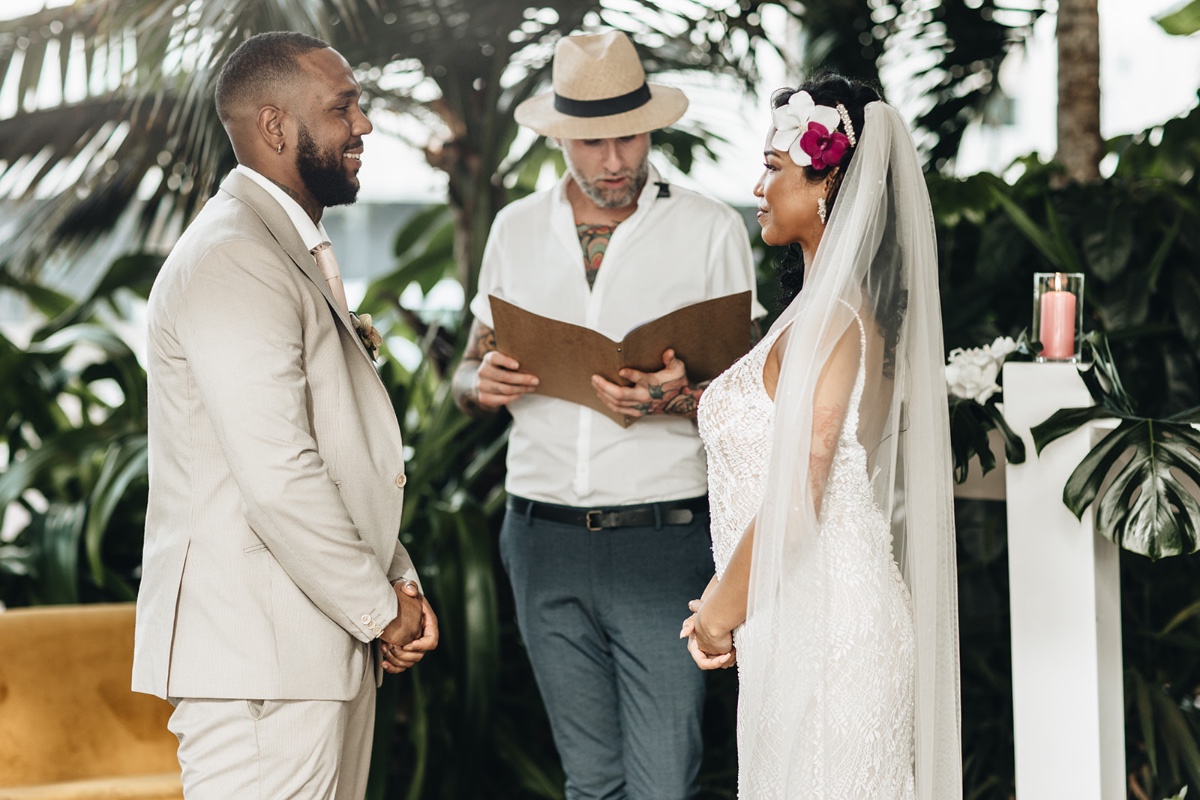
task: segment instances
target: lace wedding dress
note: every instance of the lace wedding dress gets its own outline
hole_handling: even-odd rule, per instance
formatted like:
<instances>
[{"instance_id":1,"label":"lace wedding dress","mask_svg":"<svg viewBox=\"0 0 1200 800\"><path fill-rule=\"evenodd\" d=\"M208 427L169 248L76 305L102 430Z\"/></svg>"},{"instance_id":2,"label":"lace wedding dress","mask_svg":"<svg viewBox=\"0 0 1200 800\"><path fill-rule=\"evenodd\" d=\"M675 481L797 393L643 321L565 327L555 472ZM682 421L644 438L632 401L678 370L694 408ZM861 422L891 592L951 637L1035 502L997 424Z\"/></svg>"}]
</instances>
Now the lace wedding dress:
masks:
<instances>
[{"instance_id":1,"label":"lace wedding dress","mask_svg":"<svg viewBox=\"0 0 1200 800\"><path fill-rule=\"evenodd\" d=\"M893 558L890 525L875 502L868 479L867 455L856 436L864 381L862 359L821 502L821 511L812 545L803 552L805 563L782 566L791 586L784 614L809 615L801 627L816 641L796 641L784 631L757 627L754 612L734 633L743 694L747 673L765 674L747 667L760 659L777 659L780 669L767 670L769 685L758 687L762 712L747 719L744 703L738 703L739 795L740 800L912 800L914 796L914 629L910 595ZM718 577L722 575L742 534L758 512L765 487L776 409L763 384L763 368L768 352L785 327L779 327L709 386L703 395L698 414L699 430L707 448L713 549ZM809 682L813 688L802 708L790 707L788 686L793 680ZM862 353L867 343L861 319L856 316Z\"/></svg>"}]
</instances>

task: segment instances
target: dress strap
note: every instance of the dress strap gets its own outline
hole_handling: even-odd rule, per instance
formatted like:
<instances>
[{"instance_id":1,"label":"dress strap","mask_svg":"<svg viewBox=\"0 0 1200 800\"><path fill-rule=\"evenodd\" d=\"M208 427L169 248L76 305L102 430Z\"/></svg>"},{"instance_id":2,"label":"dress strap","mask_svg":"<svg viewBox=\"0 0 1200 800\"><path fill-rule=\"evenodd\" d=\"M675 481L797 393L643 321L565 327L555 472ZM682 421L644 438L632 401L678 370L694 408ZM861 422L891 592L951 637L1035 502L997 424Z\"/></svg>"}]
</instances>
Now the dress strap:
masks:
<instances>
[{"instance_id":1,"label":"dress strap","mask_svg":"<svg viewBox=\"0 0 1200 800\"><path fill-rule=\"evenodd\" d=\"M864 323L856 310L846 300L838 300L852 312L859 329L860 339L860 352L858 369L847 412L846 420L842 429L842 435L856 437L859 417L859 407L865 383L865 370L866 336Z\"/></svg>"}]
</instances>

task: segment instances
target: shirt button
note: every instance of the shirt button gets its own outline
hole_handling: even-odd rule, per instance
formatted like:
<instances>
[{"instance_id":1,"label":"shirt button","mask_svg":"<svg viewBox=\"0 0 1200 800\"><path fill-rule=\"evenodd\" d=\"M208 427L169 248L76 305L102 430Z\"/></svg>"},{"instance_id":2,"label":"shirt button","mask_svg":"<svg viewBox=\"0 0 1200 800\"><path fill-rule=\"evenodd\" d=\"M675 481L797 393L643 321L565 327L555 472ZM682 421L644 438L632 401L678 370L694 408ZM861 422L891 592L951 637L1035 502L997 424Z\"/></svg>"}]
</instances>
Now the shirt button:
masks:
<instances>
[{"instance_id":1,"label":"shirt button","mask_svg":"<svg viewBox=\"0 0 1200 800\"><path fill-rule=\"evenodd\" d=\"M370 616L364 614L360 619L361 623L365 625L369 625L373 622Z\"/></svg>"},{"instance_id":2,"label":"shirt button","mask_svg":"<svg viewBox=\"0 0 1200 800\"><path fill-rule=\"evenodd\" d=\"M396 476L395 480L395 484L398 488L402 488L406 485L407 477L405 473L401 473Z\"/></svg>"}]
</instances>

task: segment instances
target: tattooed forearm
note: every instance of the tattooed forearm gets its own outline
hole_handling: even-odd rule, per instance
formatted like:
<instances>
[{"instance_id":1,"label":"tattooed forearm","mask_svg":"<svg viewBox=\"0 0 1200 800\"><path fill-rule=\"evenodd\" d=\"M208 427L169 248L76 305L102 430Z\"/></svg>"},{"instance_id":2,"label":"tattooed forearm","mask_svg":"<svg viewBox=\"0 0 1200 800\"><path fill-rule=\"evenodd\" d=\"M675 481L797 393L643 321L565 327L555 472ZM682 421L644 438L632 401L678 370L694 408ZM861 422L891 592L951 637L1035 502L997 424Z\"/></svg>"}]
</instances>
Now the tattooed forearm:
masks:
<instances>
[{"instance_id":1,"label":"tattooed forearm","mask_svg":"<svg viewBox=\"0 0 1200 800\"><path fill-rule=\"evenodd\" d=\"M820 405L814 409L810 446L809 473L814 509L819 517L822 506L823 495L832 464L833 457L841 431L845 416L846 407L840 406Z\"/></svg>"},{"instance_id":2,"label":"tattooed forearm","mask_svg":"<svg viewBox=\"0 0 1200 800\"><path fill-rule=\"evenodd\" d=\"M494 409L484 408L479 401L478 372L486 353L497 349L494 330L475 320L472 324L470 336L461 361L456 369L452 379L451 390L456 403L465 414L474 418L482 418L494 413Z\"/></svg>"},{"instance_id":3,"label":"tattooed forearm","mask_svg":"<svg viewBox=\"0 0 1200 800\"><path fill-rule=\"evenodd\" d=\"M487 416L488 412L479 404L478 389L478 369L481 362L476 359L468 359L464 357L455 371L452 379L451 390L457 406L467 415L474 418L481 418Z\"/></svg>"},{"instance_id":4,"label":"tattooed forearm","mask_svg":"<svg viewBox=\"0 0 1200 800\"><path fill-rule=\"evenodd\" d=\"M476 320L472 325L470 338L463 356L464 360L482 361L483 357L488 352L497 350L495 331Z\"/></svg>"}]
</instances>

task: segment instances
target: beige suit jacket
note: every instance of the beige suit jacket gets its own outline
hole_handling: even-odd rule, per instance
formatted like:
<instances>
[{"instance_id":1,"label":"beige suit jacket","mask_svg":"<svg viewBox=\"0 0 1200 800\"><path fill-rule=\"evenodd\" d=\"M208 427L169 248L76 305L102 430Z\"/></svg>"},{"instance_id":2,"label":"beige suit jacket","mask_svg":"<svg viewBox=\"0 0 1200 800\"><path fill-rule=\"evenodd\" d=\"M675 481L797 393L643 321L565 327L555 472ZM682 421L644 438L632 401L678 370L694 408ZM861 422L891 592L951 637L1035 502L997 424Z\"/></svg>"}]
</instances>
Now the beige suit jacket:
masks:
<instances>
[{"instance_id":1,"label":"beige suit jacket","mask_svg":"<svg viewBox=\"0 0 1200 800\"><path fill-rule=\"evenodd\" d=\"M348 316L339 309L284 208L249 177L232 172L173 249L151 291L148 313L149 500L136 626L133 689L163 697L348 700L354 696L370 659L379 660L372 641L397 612L390 581L417 576L398 537L405 479L400 432L390 399Z\"/></svg>"}]
</instances>

